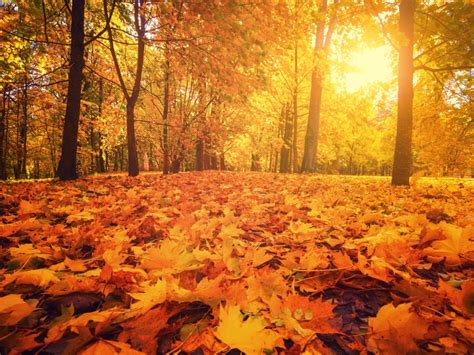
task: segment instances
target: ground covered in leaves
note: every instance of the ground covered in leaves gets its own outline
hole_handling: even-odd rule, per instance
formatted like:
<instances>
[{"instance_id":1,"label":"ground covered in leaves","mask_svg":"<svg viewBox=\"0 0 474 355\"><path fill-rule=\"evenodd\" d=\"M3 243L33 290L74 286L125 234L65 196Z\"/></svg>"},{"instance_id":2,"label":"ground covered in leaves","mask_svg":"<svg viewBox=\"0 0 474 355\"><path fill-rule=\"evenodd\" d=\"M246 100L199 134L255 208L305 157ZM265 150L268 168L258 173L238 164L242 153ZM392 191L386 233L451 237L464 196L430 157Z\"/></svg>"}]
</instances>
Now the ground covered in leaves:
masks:
<instances>
[{"instance_id":1,"label":"ground covered in leaves","mask_svg":"<svg viewBox=\"0 0 474 355\"><path fill-rule=\"evenodd\" d=\"M9 183L0 185L0 347L0 353L131 354L179 353L204 354L232 352L259 353L323 354L368 352L391 354L435 352L439 353L468 353L474 344L474 188L458 181L442 183L427 180L410 189L391 187L388 179L374 178L207 172L164 176L153 174L132 178L121 176L103 176L65 183L54 181Z\"/></svg>"}]
</instances>

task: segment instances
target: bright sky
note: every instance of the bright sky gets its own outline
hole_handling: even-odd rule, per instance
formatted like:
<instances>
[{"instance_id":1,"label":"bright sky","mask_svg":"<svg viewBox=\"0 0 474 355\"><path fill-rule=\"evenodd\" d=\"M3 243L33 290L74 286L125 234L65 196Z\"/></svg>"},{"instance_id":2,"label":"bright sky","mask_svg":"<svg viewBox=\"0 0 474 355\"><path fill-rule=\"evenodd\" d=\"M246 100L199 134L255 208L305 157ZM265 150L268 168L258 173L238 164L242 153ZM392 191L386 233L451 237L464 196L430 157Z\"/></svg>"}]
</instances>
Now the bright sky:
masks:
<instances>
[{"instance_id":1,"label":"bright sky","mask_svg":"<svg viewBox=\"0 0 474 355\"><path fill-rule=\"evenodd\" d=\"M383 82L388 82L394 79L396 74L393 69L390 54L391 47L386 46L382 46L375 48L368 48L354 53L347 59L349 64L353 67L353 71L347 73L343 76L346 87L349 92L353 92L358 90L363 87L378 81Z\"/></svg>"}]
</instances>

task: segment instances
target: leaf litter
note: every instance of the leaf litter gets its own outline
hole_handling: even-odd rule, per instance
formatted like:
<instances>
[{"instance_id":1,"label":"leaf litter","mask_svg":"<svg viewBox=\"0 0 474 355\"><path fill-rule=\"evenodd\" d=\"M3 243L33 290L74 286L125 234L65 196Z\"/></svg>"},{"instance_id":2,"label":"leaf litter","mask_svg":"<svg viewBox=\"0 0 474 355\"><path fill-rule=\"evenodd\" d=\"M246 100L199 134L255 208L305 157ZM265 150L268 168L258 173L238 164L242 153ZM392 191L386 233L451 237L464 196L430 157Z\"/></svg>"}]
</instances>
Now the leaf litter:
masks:
<instances>
[{"instance_id":1,"label":"leaf litter","mask_svg":"<svg viewBox=\"0 0 474 355\"><path fill-rule=\"evenodd\" d=\"M138 354L171 353L208 354L240 351L250 354L271 353L309 354L360 353L468 353L474 346L474 189L461 183L438 184L434 179L410 188L393 188L385 178L269 174L259 173L203 172L172 175L146 174L136 178L117 176L91 177L68 183L53 181L7 183L0 186L1 225L0 234L0 344L2 353L83 354Z\"/></svg>"}]
</instances>

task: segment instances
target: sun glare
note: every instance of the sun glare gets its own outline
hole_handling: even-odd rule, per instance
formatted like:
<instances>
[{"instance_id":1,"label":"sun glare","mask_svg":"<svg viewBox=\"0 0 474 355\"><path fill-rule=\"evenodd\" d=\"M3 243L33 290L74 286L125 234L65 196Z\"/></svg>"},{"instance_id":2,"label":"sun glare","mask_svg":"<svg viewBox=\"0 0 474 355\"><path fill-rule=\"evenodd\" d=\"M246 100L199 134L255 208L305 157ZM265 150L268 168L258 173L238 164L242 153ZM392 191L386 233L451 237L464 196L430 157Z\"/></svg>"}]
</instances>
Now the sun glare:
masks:
<instances>
[{"instance_id":1,"label":"sun glare","mask_svg":"<svg viewBox=\"0 0 474 355\"><path fill-rule=\"evenodd\" d=\"M395 74L390 56L390 49L387 45L375 48L368 48L362 51L354 53L348 60L348 64L353 68L350 72L345 74L344 80L348 91L353 92L358 90L367 85L377 82L389 82L395 78Z\"/></svg>"}]
</instances>

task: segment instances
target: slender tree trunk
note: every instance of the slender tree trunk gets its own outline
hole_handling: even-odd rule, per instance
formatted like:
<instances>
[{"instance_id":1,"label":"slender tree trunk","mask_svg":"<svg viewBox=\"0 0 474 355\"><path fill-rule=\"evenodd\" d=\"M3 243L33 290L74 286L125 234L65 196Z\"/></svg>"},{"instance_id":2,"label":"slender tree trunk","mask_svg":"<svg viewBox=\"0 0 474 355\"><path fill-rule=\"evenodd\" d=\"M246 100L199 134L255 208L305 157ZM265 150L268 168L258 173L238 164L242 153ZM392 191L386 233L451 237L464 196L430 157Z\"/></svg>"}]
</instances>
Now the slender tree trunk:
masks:
<instances>
[{"instance_id":1,"label":"slender tree trunk","mask_svg":"<svg viewBox=\"0 0 474 355\"><path fill-rule=\"evenodd\" d=\"M127 100L127 106L126 110L127 114L127 138L128 160L128 172L129 176L137 176L139 173L138 158L136 141L134 113L136 102L137 101Z\"/></svg>"},{"instance_id":2,"label":"slender tree trunk","mask_svg":"<svg viewBox=\"0 0 474 355\"><path fill-rule=\"evenodd\" d=\"M199 171L203 171L204 169L204 140L201 138L197 140L196 147L196 170Z\"/></svg>"},{"instance_id":3,"label":"slender tree trunk","mask_svg":"<svg viewBox=\"0 0 474 355\"><path fill-rule=\"evenodd\" d=\"M293 104L293 138L292 145L293 167L293 171L294 173L298 172L298 160L297 143L298 111L298 43L295 39L295 49L294 54L295 58L294 67L294 81Z\"/></svg>"},{"instance_id":4,"label":"slender tree trunk","mask_svg":"<svg viewBox=\"0 0 474 355\"><path fill-rule=\"evenodd\" d=\"M125 83L115 49L112 30L109 19L111 18L112 13L109 14L107 7L107 1L103 0L103 7L106 20L106 28L108 35L109 45L112 57L121 88L127 103L126 115L127 119L127 137L128 159L128 172L129 176L137 176L139 173L138 156L135 129L135 119L134 112L140 91L140 87L143 70L145 51L145 41L146 21L142 11L145 0L133 0L134 10L133 14L134 18L134 26L137 33L137 59L134 84L130 94Z\"/></svg>"},{"instance_id":5,"label":"slender tree trunk","mask_svg":"<svg viewBox=\"0 0 474 355\"><path fill-rule=\"evenodd\" d=\"M321 7L321 20L318 21L316 35L316 44L314 50L314 58L319 62L314 65L311 78L311 89L308 118L303 157L301 172L315 172L316 170L318 140L320 120L321 99L322 95L322 81L321 62L323 59L322 54L324 46L324 42L325 22L324 18L327 11L327 0L323 0Z\"/></svg>"},{"instance_id":6,"label":"slender tree trunk","mask_svg":"<svg viewBox=\"0 0 474 355\"><path fill-rule=\"evenodd\" d=\"M220 170L227 170L226 167L225 160L225 156L223 151L220 155Z\"/></svg>"},{"instance_id":7,"label":"slender tree trunk","mask_svg":"<svg viewBox=\"0 0 474 355\"><path fill-rule=\"evenodd\" d=\"M21 159L21 163L19 167L20 177L22 178L26 178L27 172L26 173L27 151L27 144L28 122L28 78L25 72L25 81L23 91L23 115L20 129L20 133L21 155L20 153Z\"/></svg>"},{"instance_id":8,"label":"slender tree trunk","mask_svg":"<svg viewBox=\"0 0 474 355\"><path fill-rule=\"evenodd\" d=\"M62 144L62 152L58 168L58 175L61 180L69 180L77 178L77 155L78 129L80 112L81 92L84 62L84 14L85 0L73 0L72 8L71 45L71 52L68 87L66 110Z\"/></svg>"},{"instance_id":9,"label":"slender tree trunk","mask_svg":"<svg viewBox=\"0 0 474 355\"><path fill-rule=\"evenodd\" d=\"M394 162L392 173L392 185L408 185L412 167L412 137L413 115L413 53L414 31L414 17L416 5L416 0L401 0L400 7L400 31L405 38L403 40L399 50L398 89L397 128Z\"/></svg>"},{"instance_id":10,"label":"slender tree trunk","mask_svg":"<svg viewBox=\"0 0 474 355\"><path fill-rule=\"evenodd\" d=\"M96 160L96 170L100 173L101 173L105 172L106 166L104 158L105 153L102 146L102 137L100 132L98 132L97 137L98 152L98 156ZM103 80L102 77L99 81L99 118L100 120L102 116L103 106L104 97L103 88Z\"/></svg>"},{"instance_id":11,"label":"slender tree trunk","mask_svg":"<svg viewBox=\"0 0 474 355\"><path fill-rule=\"evenodd\" d=\"M6 162L7 148L8 147L7 142L7 119L8 109L7 105L8 99L7 100L8 85L5 85L3 90L2 97L2 105L0 115L0 180L7 180Z\"/></svg>"},{"instance_id":12,"label":"slender tree trunk","mask_svg":"<svg viewBox=\"0 0 474 355\"><path fill-rule=\"evenodd\" d=\"M291 152L291 140L293 128L292 125L292 118L290 115L290 110L289 105L285 104L284 108L282 109L282 113L284 124L284 128L283 145L281 149L280 162L280 173L286 173L290 171L290 162L289 160Z\"/></svg>"},{"instance_id":13,"label":"slender tree trunk","mask_svg":"<svg viewBox=\"0 0 474 355\"><path fill-rule=\"evenodd\" d=\"M165 47L165 68L164 79L163 114L163 174L169 174L169 165L170 161L169 152L169 139L168 135L169 115L169 110L170 76L170 68L169 55L168 42L166 42Z\"/></svg>"},{"instance_id":14,"label":"slender tree trunk","mask_svg":"<svg viewBox=\"0 0 474 355\"><path fill-rule=\"evenodd\" d=\"M299 4L298 0L295 0L295 9L294 24L295 28L294 55L294 80L293 103L293 135L292 150L293 172L296 173L298 172L298 153L297 149L298 109L298 17L299 19L298 12Z\"/></svg>"}]
</instances>

